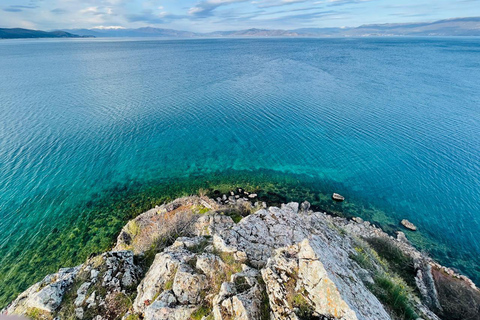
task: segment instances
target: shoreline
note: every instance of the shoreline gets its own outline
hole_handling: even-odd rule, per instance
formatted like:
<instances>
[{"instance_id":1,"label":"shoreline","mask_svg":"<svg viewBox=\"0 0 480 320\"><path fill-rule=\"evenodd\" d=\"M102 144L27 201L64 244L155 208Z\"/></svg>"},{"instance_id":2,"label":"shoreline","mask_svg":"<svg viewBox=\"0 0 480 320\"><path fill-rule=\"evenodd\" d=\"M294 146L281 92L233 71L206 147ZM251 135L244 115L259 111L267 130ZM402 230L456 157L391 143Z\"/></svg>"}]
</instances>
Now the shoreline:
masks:
<instances>
[{"instance_id":1,"label":"shoreline","mask_svg":"<svg viewBox=\"0 0 480 320\"><path fill-rule=\"evenodd\" d=\"M286 312L277 310L269 288L269 281L275 281L266 276L263 269L271 253L282 249L283 244L296 243L303 238L324 245L336 247L341 243L350 243L335 255L322 256L327 248L316 251L326 269L330 279L348 302L346 307L340 300L335 302L348 313L353 311L367 314L372 311L363 307L351 294L338 277L343 272L333 265L348 263L359 277L355 282L357 293L366 297L373 293L381 302L387 313L393 315L401 313L421 315L427 319L439 320L433 312L452 317L452 311L444 306L451 306L443 291L453 285L461 296L472 295L480 304L480 292L469 278L441 265L412 246L403 232L398 232L396 237L387 234L380 228L358 217L346 218L312 210L309 202L282 204L278 207L272 207L240 188L213 200L206 196L206 190L200 190L200 196L183 197L150 209L131 220L123 227L112 250L98 255L92 255L85 263L75 267L60 269L60 274L48 276L23 293L4 310L4 314L24 314L34 319L50 319L50 315L64 318L73 312L69 306L76 295L74 315L81 319L91 306L95 304L95 312L103 312L100 306L108 302L108 296L115 293L117 289L108 289L103 298L94 294L102 288L95 285L92 301L105 301L98 305L89 301L89 306L79 303L81 288L87 286L81 272L90 272L92 264L98 265L100 258L114 257L122 264L128 263L130 270L122 272L124 280L126 272L133 272L129 277L138 287L129 285L123 289L122 294L131 294L136 301L123 309L124 314L147 319L157 319L151 313L158 295L146 296L147 288L154 279L148 280L151 273L158 277L157 260L180 248L192 246L196 248L206 241L205 245L191 251L200 254L211 244L214 252L234 253L230 263L241 262L244 270L253 268L261 272L266 283L272 312ZM398 294L404 301L398 305L383 297L384 288L381 284L385 279L389 281ZM256 233L242 235L242 228L260 228ZM215 299L209 302L209 312L215 313ZM195 302L190 301L190 313L199 310ZM293 232L291 241L283 236L284 232ZM462 303L459 310L472 312ZM265 224L270 231L264 234L261 225ZM193 226L196 231L192 233L184 231ZM280 237L272 244L267 238ZM51 303L52 294L60 298ZM184 238L187 234L191 237L197 233L197 238ZM299 229L294 226L305 223L304 227ZM263 245L273 246L267 251ZM81 299L87 299L88 295L83 294ZM180 312L177 306L172 312ZM278 229L278 223L285 226ZM312 307L319 308L315 302Z\"/></svg>"},{"instance_id":2,"label":"shoreline","mask_svg":"<svg viewBox=\"0 0 480 320\"><path fill-rule=\"evenodd\" d=\"M392 225L392 219L385 212L355 198L351 199L349 191L344 203L334 203L325 190L337 191L342 190L342 186L335 183L323 183L324 187L317 187L315 179L304 176L268 171L262 172L234 172L230 177L224 174L205 176L195 179L186 177L175 184L146 184L132 189L122 186L117 186L86 204L86 210L66 227L53 226L46 243L39 244L39 248L46 248L41 252L23 253L26 261L15 265L17 272L4 265L9 274L15 276L7 281L0 279L5 289L3 299L0 296L0 306L28 287L34 281L39 281L45 274L53 272L63 265L75 265L84 261L88 256L108 250L113 244L120 230L127 221L155 206L170 201L179 196L197 193L200 188L211 198L216 198L215 190L225 192L241 187L258 193L258 198L272 206L303 199L311 201L313 209L331 214L350 218L360 216L385 230L387 234L394 236L397 231L404 231L415 244L423 243L432 248L439 245L426 236L423 229L414 233L403 228L398 221ZM33 265L29 262L33 254L42 256L41 265ZM79 223L85 226L84 232L74 236ZM58 255L61 251L49 249L46 245L61 248L65 259ZM82 244L75 241L79 237L88 240ZM19 282L18 275L23 275L23 282ZM385 219L385 223L378 222L378 218ZM451 265L442 261L442 265ZM426 247L419 246L422 251ZM377 218L372 220L373 215ZM97 234L88 235L93 232Z\"/></svg>"}]
</instances>

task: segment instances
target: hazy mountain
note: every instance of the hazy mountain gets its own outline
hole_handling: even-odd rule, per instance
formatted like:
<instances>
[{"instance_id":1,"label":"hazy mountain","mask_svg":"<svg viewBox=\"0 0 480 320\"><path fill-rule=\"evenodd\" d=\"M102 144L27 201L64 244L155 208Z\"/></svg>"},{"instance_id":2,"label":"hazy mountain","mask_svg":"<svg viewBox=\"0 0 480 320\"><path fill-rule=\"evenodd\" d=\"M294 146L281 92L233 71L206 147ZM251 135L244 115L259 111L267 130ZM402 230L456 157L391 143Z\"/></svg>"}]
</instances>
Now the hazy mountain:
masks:
<instances>
[{"instance_id":1,"label":"hazy mountain","mask_svg":"<svg viewBox=\"0 0 480 320\"><path fill-rule=\"evenodd\" d=\"M96 28L92 29L68 29L63 31L65 31L73 33L84 36L107 37L155 37L188 38L199 36L200 35L193 32L159 28L147 27L143 28L133 29L100 29Z\"/></svg>"},{"instance_id":2,"label":"hazy mountain","mask_svg":"<svg viewBox=\"0 0 480 320\"><path fill-rule=\"evenodd\" d=\"M259 29L253 28L251 29L235 31L224 31L214 32L201 35L206 36L213 36L217 37L217 36L240 37L293 37L300 36L300 34L294 31L286 30L279 30Z\"/></svg>"},{"instance_id":3,"label":"hazy mountain","mask_svg":"<svg viewBox=\"0 0 480 320\"><path fill-rule=\"evenodd\" d=\"M469 18L462 18L442 20L429 23L410 23L388 24L365 25L345 31L345 34L354 36L359 35L399 35L422 36L480 36L480 17L473 17Z\"/></svg>"},{"instance_id":4,"label":"hazy mountain","mask_svg":"<svg viewBox=\"0 0 480 320\"><path fill-rule=\"evenodd\" d=\"M168 29L163 29L150 27L135 29L80 29L64 30L72 33L86 36L105 37L160 37L181 38L204 37L343 37L366 36L480 36L480 17L472 17L470 18L460 18L421 23L371 24L373 25L364 25L357 27L335 28L304 28L289 30L252 29L231 31L218 31L207 33L198 33Z\"/></svg>"},{"instance_id":5,"label":"hazy mountain","mask_svg":"<svg viewBox=\"0 0 480 320\"><path fill-rule=\"evenodd\" d=\"M0 39L6 39L29 38L77 38L81 36L64 31L53 31L49 32L36 30L23 29L19 28L0 28Z\"/></svg>"},{"instance_id":6,"label":"hazy mountain","mask_svg":"<svg viewBox=\"0 0 480 320\"><path fill-rule=\"evenodd\" d=\"M254 28L245 30L227 31L218 31L207 33L198 33L187 31L149 27L133 29L115 28L71 29L50 32L22 29L0 29L0 38L46 38L69 37L151 37L174 38L215 37L351 37L374 36L480 36L480 17L472 17L468 18L459 18L420 23L371 24L357 27L335 28L303 28L292 30L281 30L259 29Z\"/></svg>"}]
</instances>

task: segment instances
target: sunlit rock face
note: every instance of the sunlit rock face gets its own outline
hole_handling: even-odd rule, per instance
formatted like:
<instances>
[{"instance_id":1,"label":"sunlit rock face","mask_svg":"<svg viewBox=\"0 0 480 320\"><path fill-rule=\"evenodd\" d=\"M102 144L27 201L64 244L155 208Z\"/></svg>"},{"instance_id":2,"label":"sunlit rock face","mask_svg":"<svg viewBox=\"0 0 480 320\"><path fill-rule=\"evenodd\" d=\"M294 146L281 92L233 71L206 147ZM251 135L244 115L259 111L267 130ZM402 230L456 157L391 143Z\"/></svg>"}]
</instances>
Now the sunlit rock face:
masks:
<instances>
[{"instance_id":1,"label":"sunlit rock face","mask_svg":"<svg viewBox=\"0 0 480 320\"><path fill-rule=\"evenodd\" d=\"M311 211L309 203L290 203L277 207L268 207L259 203L255 206L236 200L234 204L198 197L186 197L148 211L131 220L122 230L113 250L90 258L80 266L62 269L29 288L4 310L2 314L23 314L35 319L68 319L181 320L200 319L204 320L305 319L377 320L398 319L401 311L406 319L418 318L439 320L434 312L441 313L447 283L454 283L458 292L467 295L475 302L480 296L472 282L449 269L441 266L412 247L403 232L396 239L385 234L382 230L359 218L349 220ZM398 257L412 262L410 280L398 275L393 262L384 259L374 248L382 253L386 247ZM389 304L384 294L396 294L403 301L401 306ZM368 245L372 239L382 244L381 248ZM444 287L437 287L440 280Z\"/></svg>"}]
</instances>

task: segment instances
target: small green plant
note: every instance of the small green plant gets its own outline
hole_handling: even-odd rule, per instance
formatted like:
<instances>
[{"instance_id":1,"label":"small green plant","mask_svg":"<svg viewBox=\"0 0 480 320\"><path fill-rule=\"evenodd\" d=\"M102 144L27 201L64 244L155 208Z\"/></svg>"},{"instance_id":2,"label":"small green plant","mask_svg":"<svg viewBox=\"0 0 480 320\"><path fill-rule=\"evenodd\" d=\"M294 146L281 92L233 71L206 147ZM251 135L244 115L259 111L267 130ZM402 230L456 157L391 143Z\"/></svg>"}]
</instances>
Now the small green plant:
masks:
<instances>
[{"instance_id":1,"label":"small green plant","mask_svg":"<svg viewBox=\"0 0 480 320\"><path fill-rule=\"evenodd\" d=\"M135 236L139 234L140 234L141 230L140 226L138 224L135 220L132 220L128 222L126 226L126 230L130 235Z\"/></svg>"},{"instance_id":2,"label":"small green plant","mask_svg":"<svg viewBox=\"0 0 480 320\"><path fill-rule=\"evenodd\" d=\"M300 320L308 320L313 318L313 313L314 315L315 310L311 304L310 305L305 297L305 296L299 293L297 293L293 296L292 301L293 307L297 309L296 314Z\"/></svg>"},{"instance_id":3,"label":"small green plant","mask_svg":"<svg viewBox=\"0 0 480 320\"><path fill-rule=\"evenodd\" d=\"M200 243L189 248L188 249L190 252L195 253L203 253L205 249L210 243L210 241L206 238L204 238Z\"/></svg>"},{"instance_id":4,"label":"small green plant","mask_svg":"<svg viewBox=\"0 0 480 320\"><path fill-rule=\"evenodd\" d=\"M48 313L39 309L35 308L31 308L29 309L28 309L26 314L28 318L35 320L51 320L52 318L52 316Z\"/></svg>"},{"instance_id":5,"label":"small green plant","mask_svg":"<svg viewBox=\"0 0 480 320\"><path fill-rule=\"evenodd\" d=\"M257 279L257 280L262 289L261 296L261 306L260 313L261 311L260 318L262 320L270 320L270 315L271 311L270 302L268 294L266 290L266 285L261 276L260 275Z\"/></svg>"},{"instance_id":6,"label":"small green plant","mask_svg":"<svg viewBox=\"0 0 480 320\"><path fill-rule=\"evenodd\" d=\"M233 280L238 294L242 293L246 291L250 288L250 285L249 285L244 277L237 277Z\"/></svg>"},{"instance_id":7,"label":"small green plant","mask_svg":"<svg viewBox=\"0 0 480 320\"><path fill-rule=\"evenodd\" d=\"M208 316L212 312L211 307L205 304L203 305L202 305L191 314L190 319L191 320L201 320L204 316Z\"/></svg>"},{"instance_id":8,"label":"small green plant","mask_svg":"<svg viewBox=\"0 0 480 320\"><path fill-rule=\"evenodd\" d=\"M388 238L378 237L366 239L366 240L371 247L376 251L381 258L387 262L391 270L396 273L412 287L414 288L416 287L415 280L415 270L414 266L413 259L405 254L401 249Z\"/></svg>"},{"instance_id":9,"label":"small green plant","mask_svg":"<svg viewBox=\"0 0 480 320\"><path fill-rule=\"evenodd\" d=\"M208 194L208 190L204 189L205 188L200 188L198 191L198 195L201 197L203 197L207 195Z\"/></svg>"},{"instance_id":10,"label":"small green plant","mask_svg":"<svg viewBox=\"0 0 480 320\"><path fill-rule=\"evenodd\" d=\"M203 207L199 209L198 212L200 214L204 214L210 211L210 209L206 207Z\"/></svg>"},{"instance_id":11,"label":"small green plant","mask_svg":"<svg viewBox=\"0 0 480 320\"><path fill-rule=\"evenodd\" d=\"M389 239L377 238L372 238L365 241L358 239L354 239L355 248L355 253L351 254L350 258L355 261L363 268L369 271L373 278L374 284L367 284L371 292L397 317L408 320L419 318L411 302L414 295L414 291L404 279L395 272L405 270L400 268L408 264L409 260L395 244L391 243Z\"/></svg>"},{"instance_id":12,"label":"small green plant","mask_svg":"<svg viewBox=\"0 0 480 320\"><path fill-rule=\"evenodd\" d=\"M395 314L402 319L409 320L414 320L418 318L418 316L414 309L411 305L410 298L413 292L408 286L400 277L384 274L377 274L374 279L375 284L370 288L380 301L390 307Z\"/></svg>"},{"instance_id":13,"label":"small green plant","mask_svg":"<svg viewBox=\"0 0 480 320\"><path fill-rule=\"evenodd\" d=\"M130 314L124 319L127 320L140 320L140 319L139 315L135 314Z\"/></svg>"},{"instance_id":14,"label":"small green plant","mask_svg":"<svg viewBox=\"0 0 480 320\"><path fill-rule=\"evenodd\" d=\"M222 212L226 215L232 218L232 220L236 223L240 222L241 221L243 217L241 213L241 212L237 211L239 210L232 209Z\"/></svg>"}]
</instances>

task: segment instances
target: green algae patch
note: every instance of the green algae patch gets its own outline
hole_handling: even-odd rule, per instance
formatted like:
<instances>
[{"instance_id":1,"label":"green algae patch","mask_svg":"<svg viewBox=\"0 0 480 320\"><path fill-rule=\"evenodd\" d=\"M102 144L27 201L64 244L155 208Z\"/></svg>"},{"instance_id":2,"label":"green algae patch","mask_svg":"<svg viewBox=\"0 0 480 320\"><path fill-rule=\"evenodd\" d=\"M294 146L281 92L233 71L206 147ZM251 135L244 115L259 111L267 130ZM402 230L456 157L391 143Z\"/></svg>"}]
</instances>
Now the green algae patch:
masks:
<instances>
[{"instance_id":1,"label":"green algae patch","mask_svg":"<svg viewBox=\"0 0 480 320\"><path fill-rule=\"evenodd\" d=\"M195 194L206 195L214 199L239 188L258 196L252 201L265 202L269 205L278 205L293 201L300 202L307 200L312 204L311 209L345 217L359 216L381 226L387 232L392 234L400 228L385 212L374 207L362 199L357 198L340 183L332 181L326 181L306 175L296 175L269 170L243 171L227 170L222 172L172 179L162 179L118 185L93 195L80 206L73 209L65 219L59 219L42 228L27 247L5 255L2 251L10 248L0 249L0 256L4 256L0 269L0 309L32 284L42 279L45 275L56 272L59 268L78 265L84 262L88 257L111 249L121 228L131 219L157 205L171 201L179 197ZM419 232L407 236L416 244L420 243L421 247L445 264L452 265L462 270L469 269L473 275L478 268L472 261L448 262L448 248L439 248L437 243ZM154 255L171 242L167 239L159 239L157 244L146 253L142 265L147 266L153 261ZM241 211L224 212L237 223L245 216L259 208L251 206ZM339 191L346 196L346 201L339 203L332 201L330 194L335 191ZM199 215L208 212L207 208L198 208ZM128 226L133 235L136 231L135 224Z\"/></svg>"}]
</instances>

